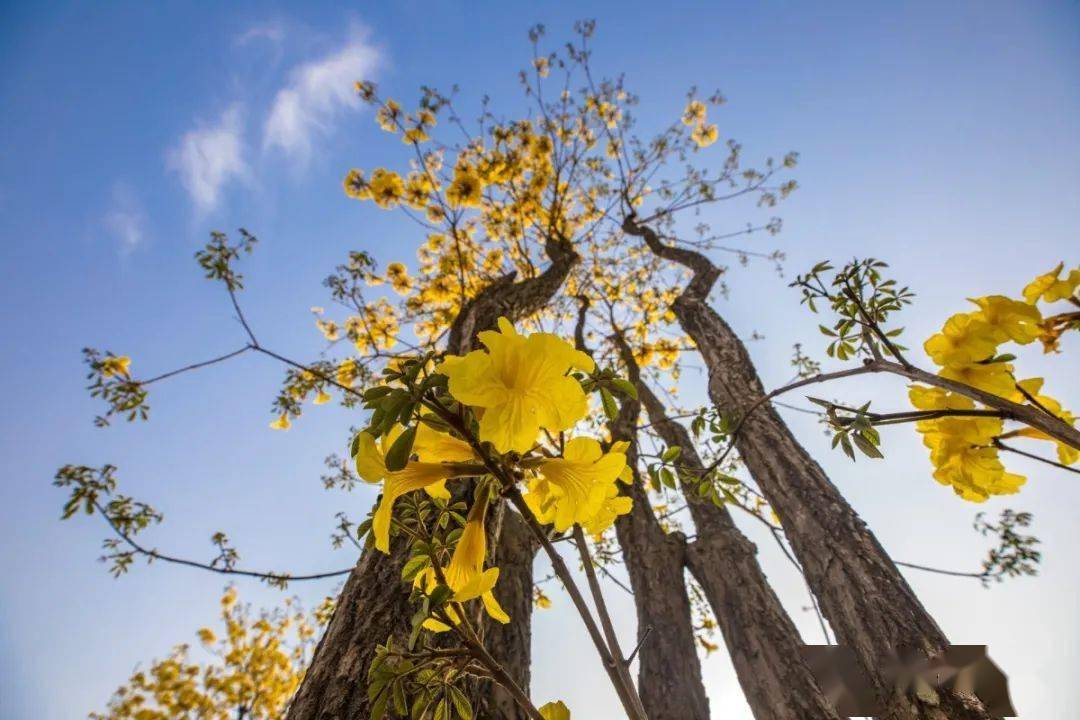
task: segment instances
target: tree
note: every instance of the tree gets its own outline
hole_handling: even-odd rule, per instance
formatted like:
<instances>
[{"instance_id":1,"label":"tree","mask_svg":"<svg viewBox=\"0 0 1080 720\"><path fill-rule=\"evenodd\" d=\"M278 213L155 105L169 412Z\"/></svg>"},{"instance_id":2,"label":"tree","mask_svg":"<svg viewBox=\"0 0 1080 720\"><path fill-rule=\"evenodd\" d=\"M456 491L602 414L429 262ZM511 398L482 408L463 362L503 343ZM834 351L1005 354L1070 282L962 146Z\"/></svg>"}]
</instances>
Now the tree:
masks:
<instances>
[{"instance_id":1,"label":"tree","mask_svg":"<svg viewBox=\"0 0 1080 720\"><path fill-rule=\"evenodd\" d=\"M142 380L132 377L129 357L87 349L91 392L109 405L102 418L146 419L148 386L177 374L254 353L287 366L271 427L287 431L310 399L317 405L334 399L363 413L365 427L350 434L350 464L334 460L328 484L380 483L382 498L367 519L355 525L343 516L338 528L362 550L288 712L290 720L376 716L558 718L564 707L534 703L528 692L533 555L543 550L576 608L628 718L709 717L695 649L695 611L711 606L752 708L760 719L837 716L799 652L801 640L727 509L738 509L768 526L796 563L840 642L852 648L890 718L987 717L978 699L945 689L932 698L897 689L887 669L892 653L934 655L948 642L873 535L784 424L772 402L782 392L863 372L891 372L943 391L913 390L916 412L880 414L821 401L837 447L880 457L876 424L911 420L926 435L942 477L972 498L1018 489L992 464L1006 439L1001 422L1018 421L1019 433L1054 439L1064 467L1079 446L1071 417L1030 381L987 384L1013 371L996 347L1008 339L1056 348L1076 313L1043 318L1012 304L988 300L973 319L952 322L927 348L942 349L942 372L923 372L907 361L885 321L911 298L882 277L879 261L854 261L825 283L826 263L796 280L808 304L827 303L837 315L828 355L865 360L858 368L826 374L799 354L800 380L767 394L742 343L708 300L722 273L710 253L756 254L721 245L734 236L781 230L777 218L733 232L716 232L700 222L687 236L685 218L708 206L744 198L771 209L798 187L782 177L798 164L795 152L746 168L740 144L729 140L717 173L696 166L720 136L708 113L724 99L690 92L683 113L648 141L635 135L634 98L620 80L597 81L590 66L592 23L580 23L577 40L560 53L541 53L542 28L533 29L533 68L520 76L532 109L522 120L498 118L486 102L476 124L462 120L451 96L426 87L411 111L362 80L355 87L385 131L401 138L411 170L349 171L345 193L402 215L424 237L416 273L358 250L325 281L332 299L348 313L342 321L319 310L315 323L336 351L314 362L299 362L262 345L241 311L239 261L256 243L245 230L236 244L218 232L196 258L208 277L224 285L246 339L237 351ZM113 467L66 466L56 480L72 490L66 515L83 507L104 517L115 533L108 555L119 574L139 555L287 584L301 575L241 570L224 534L213 538L220 555L204 564L146 549L135 537L162 519L150 506L117 493ZM627 653L614 630L596 570L620 556L628 570L638 617L637 645ZM677 381L683 353L698 352L709 368L709 405L692 413L689 431L655 389ZM1014 532L1030 518L1013 515L979 528L1003 539L978 579L1034 572L1034 539ZM669 531L649 492L683 497L696 538ZM1062 300L1074 295L1080 272L1060 280L1061 269L1036 282L1033 298ZM998 421L979 448L949 442L988 421ZM587 582L579 588L556 541L578 554ZM400 299L368 295L386 283ZM650 463L648 426L658 435ZM634 658L641 658L637 683L629 675Z\"/></svg>"},{"instance_id":2,"label":"tree","mask_svg":"<svg viewBox=\"0 0 1080 720\"><path fill-rule=\"evenodd\" d=\"M207 626L197 632L200 645L216 659L205 663L191 661L189 645L178 645L165 660L154 661L147 670L137 670L126 684L117 690L104 714L90 713L91 720L175 720L179 718L199 718L203 720L273 720L282 716L304 673L316 629L325 624L332 609L332 597L311 613L306 613L292 601L286 601L282 609L253 614L250 607L239 603L237 591L230 586L221 597L221 637Z\"/></svg>"}]
</instances>

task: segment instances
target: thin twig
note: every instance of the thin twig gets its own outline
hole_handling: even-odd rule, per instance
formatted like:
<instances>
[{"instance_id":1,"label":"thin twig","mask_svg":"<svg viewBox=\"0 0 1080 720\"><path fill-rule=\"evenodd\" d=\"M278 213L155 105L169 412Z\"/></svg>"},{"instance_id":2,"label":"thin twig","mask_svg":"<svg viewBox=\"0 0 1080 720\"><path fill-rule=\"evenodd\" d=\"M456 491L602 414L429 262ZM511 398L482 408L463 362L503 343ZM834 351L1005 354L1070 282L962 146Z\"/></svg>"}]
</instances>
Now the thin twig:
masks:
<instances>
[{"instance_id":1,"label":"thin twig","mask_svg":"<svg viewBox=\"0 0 1080 720\"><path fill-rule=\"evenodd\" d=\"M645 629L641 637L630 654L626 659L625 662L628 667L631 664L653 630L653 626L649 625Z\"/></svg>"},{"instance_id":2,"label":"thin twig","mask_svg":"<svg viewBox=\"0 0 1080 720\"><path fill-rule=\"evenodd\" d=\"M1080 469L1025 451L1006 445L997 438L995 438L990 442L994 448L1023 456L1036 461L1074 473L1080 474Z\"/></svg>"},{"instance_id":3,"label":"thin twig","mask_svg":"<svg viewBox=\"0 0 1080 720\"><path fill-rule=\"evenodd\" d=\"M222 362L254 349L251 345L245 345L244 347L226 354L204 361L196 363L164 373L146 380L137 381L139 385L147 385L190 371Z\"/></svg>"},{"instance_id":4,"label":"thin twig","mask_svg":"<svg viewBox=\"0 0 1080 720\"><path fill-rule=\"evenodd\" d=\"M93 505L102 516L113 532L137 553L149 558L200 569L220 574L245 576L272 581L296 581L317 580L341 576L352 572L353 568L305 575L293 575L282 573L251 571L219 566L165 554L144 547L117 526L101 504L94 500Z\"/></svg>"}]
</instances>

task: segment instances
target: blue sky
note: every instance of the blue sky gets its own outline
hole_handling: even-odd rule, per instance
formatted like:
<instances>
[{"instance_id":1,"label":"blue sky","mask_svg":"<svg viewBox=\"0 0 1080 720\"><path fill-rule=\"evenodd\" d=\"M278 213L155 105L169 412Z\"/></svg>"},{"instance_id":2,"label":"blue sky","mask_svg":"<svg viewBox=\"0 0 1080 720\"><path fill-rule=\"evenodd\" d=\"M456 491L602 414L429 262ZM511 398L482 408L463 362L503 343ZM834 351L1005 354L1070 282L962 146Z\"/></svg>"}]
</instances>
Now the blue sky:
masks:
<instances>
[{"instance_id":1,"label":"blue sky","mask_svg":"<svg viewBox=\"0 0 1080 720\"><path fill-rule=\"evenodd\" d=\"M462 85L462 103L476 103L486 92L507 115L523 109L515 73L528 59L526 28L541 20L558 43L581 16L599 20L595 61L603 73L623 72L642 100L643 125L663 123L681 108L687 85L722 89L731 103L717 115L722 136L742 140L749 159L798 149L800 191L781 208L786 231L760 248L785 250L789 275L825 257L881 256L920 294L905 323L912 338L926 337L971 294L1010 293L1060 260L1078 261L1074 221L1080 209L1080 7L1075 2L829 3L591 3L547 7L501 2L386 3L343 9L339 4L5 3L0 11L0 280L5 412L0 440L0 716L65 720L99 708L138 662L161 656L214 616L221 578L155 565L114 582L96 561L104 529L90 519L59 523L60 494L49 481L61 463L117 463L124 488L164 510L167 522L151 539L159 548L209 558L209 534L223 528L236 540L246 565L312 571L349 566L355 558L327 543L336 510L362 515L375 493L327 494L317 481L323 456L339 449L352 417L337 409L310 413L285 436L266 429L281 369L252 356L163 386L152 395L152 423L99 430L90 425L98 406L85 395L78 350L87 344L133 355L136 369L152 372L236 348L243 340L219 290L202 280L191 258L211 230L247 227L263 241L246 268L245 303L264 343L307 358L322 349L307 308L327 303L320 280L351 249L367 249L384 261L416 243L402 219L347 200L339 188L346 170L394 161L400 147L379 131L347 90L360 74L373 76L392 95L411 99L419 85ZM1080 667L1080 575L1075 566L1077 489L1069 477L1016 463L1031 479L1021 496L987 504L1033 511L1046 555L1043 574L986 591L964 581L911 574L917 591L955 642L985 644L1012 679L1015 704L1026 717L1056 717L1080 696L1073 678ZM833 452L813 422L792 414L791 423L896 558L974 568L987 548L968 528L975 510L932 482L925 454L909 428L885 433L887 461L853 465ZM750 348L769 386L785 381L793 342L820 349L819 336L784 280L762 263L730 274L731 297L719 306L743 335L764 334ZM588 658L574 619L558 596L556 608L536 618L534 690L539 701L562 696L581 717L614 717L600 668L569 669L565 653ZM799 582L754 528L747 528L809 642L820 642ZM714 654L705 667L716 716L748 717L726 660ZM1024 370L1046 376L1066 406L1080 407L1080 383L1067 360L1032 358ZM890 380L835 387L835 396L903 405L902 387ZM257 603L276 603L280 595L251 583L240 592ZM712 220L738 227L749 217L723 208ZM613 594L629 638L633 606ZM292 586L309 603L333 587Z\"/></svg>"}]
</instances>

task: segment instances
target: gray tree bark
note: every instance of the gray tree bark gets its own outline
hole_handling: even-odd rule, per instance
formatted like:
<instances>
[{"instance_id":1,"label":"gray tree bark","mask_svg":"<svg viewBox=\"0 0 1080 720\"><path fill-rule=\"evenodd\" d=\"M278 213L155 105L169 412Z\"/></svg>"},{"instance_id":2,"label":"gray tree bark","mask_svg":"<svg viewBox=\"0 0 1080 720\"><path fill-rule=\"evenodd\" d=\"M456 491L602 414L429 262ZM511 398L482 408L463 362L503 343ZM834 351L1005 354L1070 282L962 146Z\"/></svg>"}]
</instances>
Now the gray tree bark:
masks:
<instances>
[{"instance_id":1,"label":"gray tree bark","mask_svg":"<svg viewBox=\"0 0 1080 720\"><path fill-rule=\"evenodd\" d=\"M770 585L757 560L755 546L736 526L726 508L719 507L683 485L683 491L696 531L696 538L686 546L685 559L689 570L701 586L717 620L741 687L756 720L838 720L838 715L799 653L802 642L797 629ZM664 404L642 379L632 353L621 336L615 335L614 340L653 428L668 446L681 448L678 462L687 473L700 479L705 473L705 467L686 428L668 416Z\"/></svg>"},{"instance_id":2,"label":"gray tree bark","mask_svg":"<svg viewBox=\"0 0 1080 720\"><path fill-rule=\"evenodd\" d=\"M780 519L810 586L841 644L852 648L886 709L882 716L891 720L941 720L945 718L989 720L978 700L946 690L928 702L907 694L898 693L883 668L893 653L938 654L949 642L870 530L796 439L770 403L765 403L746 418L735 445L743 461ZM709 370L708 396L720 411L738 417L745 415L765 391L742 342L706 300L720 272L702 253L667 245L652 228L637 223L633 214L624 219L623 231L642 238L655 254L689 268L694 276L672 307L681 325L696 344Z\"/></svg>"},{"instance_id":3,"label":"gray tree bark","mask_svg":"<svg viewBox=\"0 0 1080 720\"><path fill-rule=\"evenodd\" d=\"M650 720L706 720L710 717L708 698L703 684L692 622L692 613L685 583L686 541L681 533L666 534L657 521L637 468L636 429L641 407L639 402L626 398L611 428L612 439L631 441L626 460L633 473L633 483L620 491L634 500L631 512L618 518L615 525L618 542L622 550L633 591L637 618L637 637L640 644L638 686L640 697Z\"/></svg>"}]
</instances>

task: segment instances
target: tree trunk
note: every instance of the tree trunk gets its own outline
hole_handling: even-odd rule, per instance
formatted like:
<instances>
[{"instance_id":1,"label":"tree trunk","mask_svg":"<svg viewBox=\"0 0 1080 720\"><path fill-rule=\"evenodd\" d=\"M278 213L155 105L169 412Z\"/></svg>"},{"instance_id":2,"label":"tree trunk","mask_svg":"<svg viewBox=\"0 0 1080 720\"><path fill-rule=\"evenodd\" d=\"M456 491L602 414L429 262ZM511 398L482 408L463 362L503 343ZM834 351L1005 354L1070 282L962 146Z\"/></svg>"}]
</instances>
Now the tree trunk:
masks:
<instances>
[{"instance_id":1,"label":"tree trunk","mask_svg":"<svg viewBox=\"0 0 1080 720\"><path fill-rule=\"evenodd\" d=\"M949 641L917 598L878 541L818 465L799 444L771 404L765 403L746 418L735 445L750 473L776 511L812 589L841 644L851 648L874 686L889 720L937 720L955 718L987 720L989 716L977 701L948 691L929 703L908 695L898 694L883 668L894 653L938 654ZM741 418L765 392L743 343L706 300L720 271L701 253L666 245L651 228L637 224L631 215L623 223L624 231L643 238L653 252L693 270L693 277L672 307L682 327L694 341L709 370L709 399L724 413Z\"/></svg>"},{"instance_id":2,"label":"tree trunk","mask_svg":"<svg viewBox=\"0 0 1080 720\"><path fill-rule=\"evenodd\" d=\"M406 554L406 544L402 538L395 538L389 556L371 548L366 549L346 582L332 617L316 649L309 667L287 714L288 720L359 720L367 718L370 713L367 691L367 673L377 645L392 637L399 641L408 637L413 610L408 601L408 592L400 577Z\"/></svg>"},{"instance_id":3,"label":"tree trunk","mask_svg":"<svg viewBox=\"0 0 1080 720\"><path fill-rule=\"evenodd\" d=\"M686 555L688 568L701 586L717 620L739 681L756 720L839 720L836 711L825 696L801 655L802 642L797 629L768 582L756 558L756 547L736 526L726 508L719 507L683 486L684 494L697 532L695 540L688 545ZM691 476L702 477L705 469L686 428L666 415L664 405L635 372L631 371L640 398L647 411L650 423L668 446L681 448L678 462Z\"/></svg>"},{"instance_id":4,"label":"tree trunk","mask_svg":"<svg viewBox=\"0 0 1080 720\"><path fill-rule=\"evenodd\" d=\"M366 549L338 599L337 606L287 714L286 720L368 720L370 709L367 696L367 674L376 646L391 637L402 643L407 638L413 609L407 604L408 592L400 577L406 556L403 542L393 544L389 555ZM537 276L516 283L514 272L498 279L465 304L450 329L448 351L462 355L475 347L478 332L494 328L500 315L515 321L539 311L551 300L579 258L566 240L552 237L546 247L551 264ZM512 618L508 627L491 627L487 636L489 651L527 693L529 679L532 597L532 561L537 548L521 536L528 530L507 511L496 552L502 570L496 594ZM490 682L477 683L470 694L475 707L485 707L487 713L477 716L494 720L521 720L522 714L502 689Z\"/></svg>"},{"instance_id":5,"label":"tree trunk","mask_svg":"<svg viewBox=\"0 0 1080 720\"><path fill-rule=\"evenodd\" d=\"M621 491L633 499L632 511L616 519L616 533L625 561L634 595L637 620L637 640L640 645L638 687L641 699L650 720L706 720L710 717L708 698L703 684L692 623L692 613L685 583L686 541L681 533L666 534L656 519L637 468L636 430L641 403L627 398L623 403L617 419L611 424L612 439L631 441L626 457L633 476L632 484Z\"/></svg>"}]
</instances>

